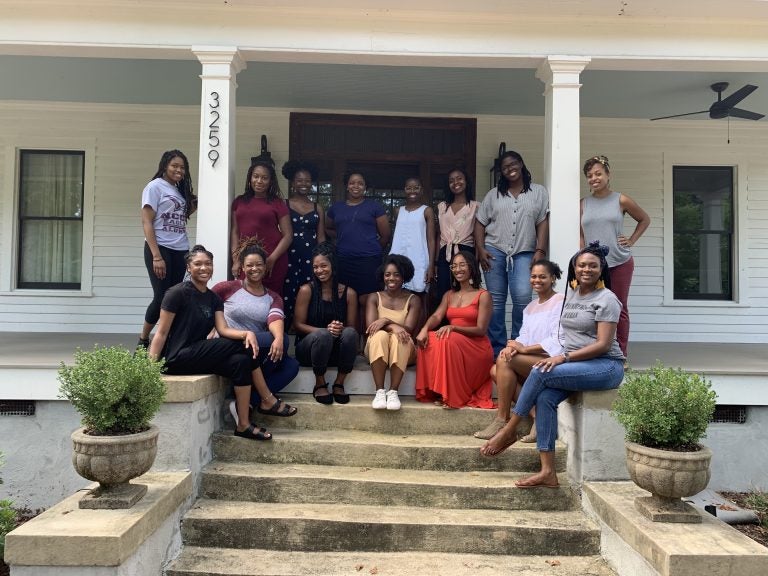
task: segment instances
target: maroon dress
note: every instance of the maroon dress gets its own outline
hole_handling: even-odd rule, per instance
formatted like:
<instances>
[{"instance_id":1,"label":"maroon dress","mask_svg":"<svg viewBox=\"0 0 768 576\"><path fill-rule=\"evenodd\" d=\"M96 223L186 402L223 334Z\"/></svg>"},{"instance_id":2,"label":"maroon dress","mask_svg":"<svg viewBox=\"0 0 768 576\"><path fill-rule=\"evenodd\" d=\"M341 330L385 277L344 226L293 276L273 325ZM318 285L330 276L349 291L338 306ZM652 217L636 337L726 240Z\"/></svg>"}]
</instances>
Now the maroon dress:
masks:
<instances>
[{"instance_id":1,"label":"maroon dress","mask_svg":"<svg viewBox=\"0 0 768 576\"><path fill-rule=\"evenodd\" d=\"M248 200L243 195L236 197L232 204L232 213L238 228L240 239L251 236L259 237L268 255L272 253L282 238L282 233L279 227L280 218L289 214L286 204L280 199L269 201L263 198L253 197ZM270 275L265 277L263 282L266 287L283 296L284 286L288 268L288 256L286 251L275 263Z\"/></svg>"}]
</instances>

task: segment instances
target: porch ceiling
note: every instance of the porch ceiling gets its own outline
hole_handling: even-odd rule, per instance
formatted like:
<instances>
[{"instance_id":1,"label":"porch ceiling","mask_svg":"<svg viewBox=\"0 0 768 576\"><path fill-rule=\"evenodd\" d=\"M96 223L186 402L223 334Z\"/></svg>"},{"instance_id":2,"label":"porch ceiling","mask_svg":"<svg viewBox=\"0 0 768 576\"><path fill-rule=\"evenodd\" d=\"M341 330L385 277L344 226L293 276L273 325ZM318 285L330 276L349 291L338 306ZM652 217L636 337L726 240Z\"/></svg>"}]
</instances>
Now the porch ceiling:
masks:
<instances>
[{"instance_id":1,"label":"porch ceiling","mask_svg":"<svg viewBox=\"0 0 768 576\"><path fill-rule=\"evenodd\" d=\"M484 114L543 115L543 86L531 68L495 68L395 66L277 62L249 62L247 68L238 75L238 104L242 106L415 113L477 115ZM200 65L195 61L183 60L102 59L0 55L0 100L41 100L116 103L198 105L200 96ZM732 83L729 92L748 82L760 86L740 107L768 114L768 73L760 72L587 70L582 74L582 115L588 117L645 118L707 109L716 96L708 88L712 82L725 81ZM689 119L705 119L702 114Z\"/></svg>"}]
</instances>

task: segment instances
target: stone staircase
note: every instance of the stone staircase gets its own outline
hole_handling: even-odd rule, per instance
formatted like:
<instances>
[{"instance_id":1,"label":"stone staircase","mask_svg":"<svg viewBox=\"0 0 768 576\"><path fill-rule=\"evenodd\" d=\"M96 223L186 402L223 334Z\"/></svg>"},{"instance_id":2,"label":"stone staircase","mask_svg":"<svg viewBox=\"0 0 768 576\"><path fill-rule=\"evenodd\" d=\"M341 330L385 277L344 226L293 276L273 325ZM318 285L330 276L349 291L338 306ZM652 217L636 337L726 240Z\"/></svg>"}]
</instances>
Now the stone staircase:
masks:
<instances>
[{"instance_id":1,"label":"stone staircase","mask_svg":"<svg viewBox=\"0 0 768 576\"><path fill-rule=\"evenodd\" d=\"M481 458L478 449L481 443L470 433L485 426L492 412L472 409L446 410L405 397L400 412L373 411L370 407L370 396L354 396L348 405L321 406L306 394L285 398L300 409L297 416L289 419L255 418L274 432L273 442L255 442L237 438L227 431L214 435L215 460L204 470L199 498L182 522L183 551L165 573L169 576L268 576L364 574L397 575L532 575L606 576L614 574L599 556L600 534L596 525L585 517L565 475L565 449L557 447L561 489L516 489L513 481L539 467L535 446L518 444L496 459Z\"/></svg>"}]
</instances>

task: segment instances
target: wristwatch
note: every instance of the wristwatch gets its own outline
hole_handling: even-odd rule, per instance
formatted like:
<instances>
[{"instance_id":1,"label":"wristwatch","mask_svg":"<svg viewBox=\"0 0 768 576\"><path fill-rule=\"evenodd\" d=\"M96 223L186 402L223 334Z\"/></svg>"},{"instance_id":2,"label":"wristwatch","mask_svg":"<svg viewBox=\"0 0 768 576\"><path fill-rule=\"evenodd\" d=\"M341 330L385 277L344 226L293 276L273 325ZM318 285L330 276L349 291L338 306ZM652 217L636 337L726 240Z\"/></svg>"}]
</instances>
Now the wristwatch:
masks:
<instances>
[{"instance_id":1,"label":"wristwatch","mask_svg":"<svg viewBox=\"0 0 768 576\"><path fill-rule=\"evenodd\" d=\"M563 355L564 359L564 362L570 362L570 355L568 351L564 351L562 355Z\"/></svg>"}]
</instances>

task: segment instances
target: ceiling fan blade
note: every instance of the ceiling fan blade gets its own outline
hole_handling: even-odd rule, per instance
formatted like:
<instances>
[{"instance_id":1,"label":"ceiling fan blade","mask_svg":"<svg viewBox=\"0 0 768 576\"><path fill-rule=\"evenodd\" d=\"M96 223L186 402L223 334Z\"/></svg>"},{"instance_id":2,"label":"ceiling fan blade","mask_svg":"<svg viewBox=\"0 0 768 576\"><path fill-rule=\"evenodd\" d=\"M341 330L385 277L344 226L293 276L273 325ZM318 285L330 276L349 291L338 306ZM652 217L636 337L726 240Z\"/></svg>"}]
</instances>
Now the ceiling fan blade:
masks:
<instances>
[{"instance_id":1,"label":"ceiling fan blade","mask_svg":"<svg viewBox=\"0 0 768 576\"><path fill-rule=\"evenodd\" d=\"M741 109L737 108L731 108L728 112L728 116L733 117L746 119L751 120L758 120L762 119L765 115L754 112Z\"/></svg>"},{"instance_id":2,"label":"ceiling fan blade","mask_svg":"<svg viewBox=\"0 0 768 576\"><path fill-rule=\"evenodd\" d=\"M652 118L649 120L653 121L657 120L674 118L693 115L701 114L705 113L709 113L709 110L705 110L701 111L688 113L672 115L668 116Z\"/></svg>"},{"instance_id":3,"label":"ceiling fan blade","mask_svg":"<svg viewBox=\"0 0 768 576\"><path fill-rule=\"evenodd\" d=\"M759 87L753 85L747 84L719 102L716 103L712 106L716 106L721 109L731 108L739 103Z\"/></svg>"}]
</instances>

